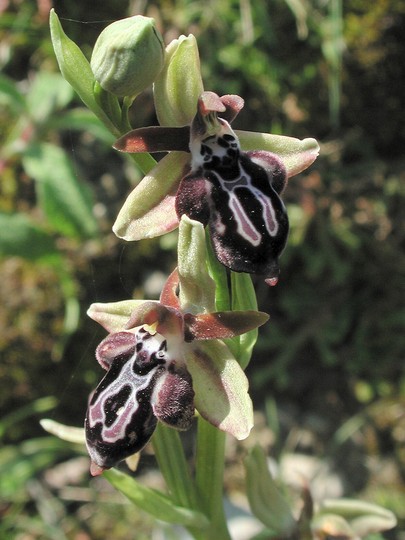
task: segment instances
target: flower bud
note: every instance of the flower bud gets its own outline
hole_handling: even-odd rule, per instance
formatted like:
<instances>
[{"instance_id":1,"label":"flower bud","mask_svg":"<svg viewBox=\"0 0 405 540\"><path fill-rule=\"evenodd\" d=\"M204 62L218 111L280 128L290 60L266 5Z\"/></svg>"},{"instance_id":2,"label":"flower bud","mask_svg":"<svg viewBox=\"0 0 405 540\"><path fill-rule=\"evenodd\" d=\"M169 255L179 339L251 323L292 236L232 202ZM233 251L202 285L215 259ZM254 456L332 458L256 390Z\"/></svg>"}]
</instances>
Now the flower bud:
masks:
<instances>
[{"instance_id":1,"label":"flower bud","mask_svg":"<svg viewBox=\"0 0 405 540\"><path fill-rule=\"evenodd\" d=\"M203 91L203 84L200 71L200 62L197 41L191 33L189 36L181 36L170 43L167 47L165 65L154 83L154 96L156 112L159 122L162 126L182 126L190 124L196 113L198 99Z\"/></svg>"},{"instance_id":2,"label":"flower bud","mask_svg":"<svg viewBox=\"0 0 405 540\"><path fill-rule=\"evenodd\" d=\"M157 30L153 19L139 15L117 21L111 24L102 31L97 40L94 47L91 60L91 67L95 77L102 88L119 97L129 96L134 97L151 85L163 67L165 53L163 39Z\"/></svg>"}]
</instances>

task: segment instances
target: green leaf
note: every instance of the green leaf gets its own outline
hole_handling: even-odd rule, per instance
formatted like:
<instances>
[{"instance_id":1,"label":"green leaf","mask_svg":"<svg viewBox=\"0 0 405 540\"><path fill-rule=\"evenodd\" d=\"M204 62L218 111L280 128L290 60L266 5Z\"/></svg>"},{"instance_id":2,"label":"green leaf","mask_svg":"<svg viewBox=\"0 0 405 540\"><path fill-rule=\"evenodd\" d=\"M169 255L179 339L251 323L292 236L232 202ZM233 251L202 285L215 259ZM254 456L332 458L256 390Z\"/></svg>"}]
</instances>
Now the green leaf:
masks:
<instances>
[{"instance_id":1,"label":"green leaf","mask_svg":"<svg viewBox=\"0 0 405 540\"><path fill-rule=\"evenodd\" d=\"M170 523L182 525L188 527L204 528L209 524L206 516L201 513L173 504L169 498L156 490L143 485L138 482L133 478L115 469L104 471L103 476L118 490L137 506L150 514L156 518Z\"/></svg>"},{"instance_id":2,"label":"green leaf","mask_svg":"<svg viewBox=\"0 0 405 540\"><path fill-rule=\"evenodd\" d=\"M60 75L55 73L39 72L35 78L30 88L26 98L29 113L32 119L37 122L43 122L47 120L53 112L63 109L72 99L74 94L72 88Z\"/></svg>"},{"instance_id":3,"label":"green leaf","mask_svg":"<svg viewBox=\"0 0 405 540\"><path fill-rule=\"evenodd\" d=\"M296 527L296 523L292 514L289 504L280 492L271 476L268 466L265 454L261 447L255 446L245 460L246 474L246 490L250 506L253 513L266 527L283 537L288 537L292 534Z\"/></svg>"},{"instance_id":4,"label":"green leaf","mask_svg":"<svg viewBox=\"0 0 405 540\"><path fill-rule=\"evenodd\" d=\"M31 439L18 445L11 445L3 446L0 450L0 497L4 500L14 500L23 494L26 488L27 481L34 477L39 472L49 467L63 457L72 457L72 451L75 447L53 437L43 437L41 438Z\"/></svg>"},{"instance_id":5,"label":"green leaf","mask_svg":"<svg viewBox=\"0 0 405 540\"><path fill-rule=\"evenodd\" d=\"M93 90L95 79L89 63L80 49L64 32L58 17L53 9L50 11L50 29L52 42L59 66L61 72L66 81L71 85L88 108L101 119L101 120L115 136L120 136L120 132L98 104L95 98Z\"/></svg>"},{"instance_id":6,"label":"green leaf","mask_svg":"<svg viewBox=\"0 0 405 540\"><path fill-rule=\"evenodd\" d=\"M113 145L115 138L99 119L90 111L84 107L80 107L67 111L62 115L54 115L49 121L47 125L51 128L59 131L63 130L86 131L109 146Z\"/></svg>"},{"instance_id":7,"label":"green leaf","mask_svg":"<svg viewBox=\"0 0 405 540\"><path fill-rule=\"evenodd\" d=\"M6 257L15 256L36 261L52 257L59 256L53 239L50 235L35 225L27 216L18 213L14 214L0 213L0 228L1 232L0 239L0 257Z\"/></svg>"},{"instance_id":8,"label":"green leaf","mask_svg":"<svg viewBox=\"0 0 405 540\"><path fill-rule=\"evenodd\" d=\"M98 228L92 209L93 204L91 194L86 185L78 181L73 165L63 150L51 144L44 143L31 145L23 155L23 165L27 173L37 181L37 191L40 205L54 230L66 236L79 238L96 236Z\"/></svg>"},{"instance_id":9,"label":"green leaf","mask_svg":"<svg viewBox=\"0 0 405 540\"><path fill-rule=\"evenodd\" d=\"M17 423L31 416L46 412L52 409L56 406L57 402L56 398L52 396L40 398L29 404L12 411L0 419L0 439L6 434L7 430Z\"/></svg>"}]
</instances>

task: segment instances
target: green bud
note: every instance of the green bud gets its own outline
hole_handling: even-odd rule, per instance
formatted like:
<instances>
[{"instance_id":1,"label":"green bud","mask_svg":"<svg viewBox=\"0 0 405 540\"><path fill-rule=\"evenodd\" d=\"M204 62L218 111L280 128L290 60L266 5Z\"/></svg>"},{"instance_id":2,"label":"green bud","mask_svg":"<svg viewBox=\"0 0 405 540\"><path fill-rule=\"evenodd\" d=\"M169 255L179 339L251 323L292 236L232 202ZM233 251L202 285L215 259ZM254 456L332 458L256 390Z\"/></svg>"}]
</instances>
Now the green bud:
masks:
<instances>
[{"instance_id":1,"label":"green bud","mask_svg":"<svg viewBox=\"0 0 405 540\"><path fill-rule=\"evenodd\" d=\"M190 124L196 113L198 99L203 91L203 84L200 69L200 62L197 41L191 33L188 37L183 35L171 42L167 47L165 65L154 83L154 96L156 112L159 122L162 126L182 126Z\"/></svg>"},{"instance_id":2,"label":"green bud","mask_svg":"<svg viewBox=\"0 0 405 540\"><path fill-rule=\"evenodd\" d=\"M119 97L129 96L134 97L151 85L163 67L165 53L163 39L157 30L153 19L139 15L114 22L104 29L99 36L94 47L90 64L95 77L102 88Z\"/></svg>"}]
</instances>

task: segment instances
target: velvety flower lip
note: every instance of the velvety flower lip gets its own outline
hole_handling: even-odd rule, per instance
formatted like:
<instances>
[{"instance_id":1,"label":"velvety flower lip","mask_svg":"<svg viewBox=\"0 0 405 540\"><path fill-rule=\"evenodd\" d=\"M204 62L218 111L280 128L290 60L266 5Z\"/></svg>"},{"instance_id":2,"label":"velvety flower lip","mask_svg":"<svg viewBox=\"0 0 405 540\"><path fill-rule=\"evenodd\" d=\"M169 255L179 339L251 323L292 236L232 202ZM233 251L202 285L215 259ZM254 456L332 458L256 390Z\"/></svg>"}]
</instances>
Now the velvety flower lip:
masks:
<instances>
[{"instance_id":1,"label":"velvety flower lip","mask_svg":"<svg viewBox=\"0 0 405 540\"><path fill-rule=\"evenodd\" d=\"M255 328L267 321L267 314L254 311L199 313L183 312L178 294L180 280L177 270L169 276L159 301L129 301L111 304L92 304L88 314L111 332L99 345L96 352L97 360L107 372L90 398L85 422L86 442L92 463L91 474L96 475L142 449L152 435L158 421L180 430L189 428L196 408L202 416L215 425L239 438L246 438L252 426L252 406L247 391L247 380L242 370L225 345L219 340L239 335Z\"/></svg>"},{"instance_id":2,"label":"velvety flower lip","mask_svg":"<svg viewBox=\"0 0 405 540\"><path fill-rule=\"evenodd\" d=\"M212 92L203 92L198 100L197 112L190 126L158 127L141 128L128 133L115 143L115 149L127 152L146 152L166 151L170 152L144 179L129 196L118 216L113 229L118 236L127 240L134 240L163 234L175 228L181 216L185 215L208 226L214 251L219 261L233 271L262 275L269 285L274 285L279 277L278 259L286 244L289 228L287 212L281 199L288 177L308 167L316 158L319 148L314 139L299 140L286 137L233 131L230 124L243 107L243 99L233 95L219 96ZM276 152L268 151L274 145ZM146 193L152 194L148 199Z\"/></svg>"}]
</instances>

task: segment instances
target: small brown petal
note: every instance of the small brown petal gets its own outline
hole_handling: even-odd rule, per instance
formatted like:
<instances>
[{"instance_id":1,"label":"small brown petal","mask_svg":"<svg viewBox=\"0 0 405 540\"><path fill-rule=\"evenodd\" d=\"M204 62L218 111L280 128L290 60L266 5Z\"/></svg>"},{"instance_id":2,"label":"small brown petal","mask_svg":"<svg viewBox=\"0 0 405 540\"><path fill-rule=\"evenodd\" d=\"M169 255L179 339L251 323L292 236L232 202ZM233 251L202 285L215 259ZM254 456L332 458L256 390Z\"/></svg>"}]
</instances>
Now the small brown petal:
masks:
<instances>
[{"instance_id":1,"label":"small brown petal","mask_svg":"<svg viewBox=\"0 0 405 540\"><path fill-rule=\"evenodd\" d=\"M205 116L212 112L216 112L221 113L226 111L226 107L219 96L213 92L205 91L201 95L198 101L198 110L201 115Z\"/></svg>"},{"instance_id":2,"label":"small brown petal","mask_svg":"<svg viewBox=\"0 0 405 540\"><path fill-rule=\"evenodd\" d=\"M177 294L179 285L179 277L177 267L170 275L167 279L164 286L160 296L160 303L166 306L172 307L180 310L180 302Z\"/></svg>"},{"instance_id":3,"label":"small brown petal","mask_svg":"<svg viewBox=\"0 0 405 540\"><path fill-rule=\"evenodd\" d=\"M266 313L250 310L248 311L229 311L195 315L189 314L184 314L185 332L185 341L190 342L194 339L200 340L215 339L225 339L240 335L256 328L264 324L270 318Z\"/></svg>"},{"instance_id":4,"label":"small brown petal","mask_svg":"<svg viewBox=\"0 0 405 540\"><path fill-rule=\"evenodd\" d=\"M136 129L129 132L117 140L113 146L116 150L131 153L179 151L189 152L190 126L178 127L169 127L153 126Z\"/></svg>"},{"instance_id":5,"label":"small brown petal","mask_svg":"<svg viewBox=\"0 0 405 540\"><path fill-rule=\"evenodd\" d=\"M225 95L220 98L221 102L225 105L227 111L221 112L220 117L231 123L241 110L244 105L244 99L237 95Z\"/></svg>"}]
</instances>

